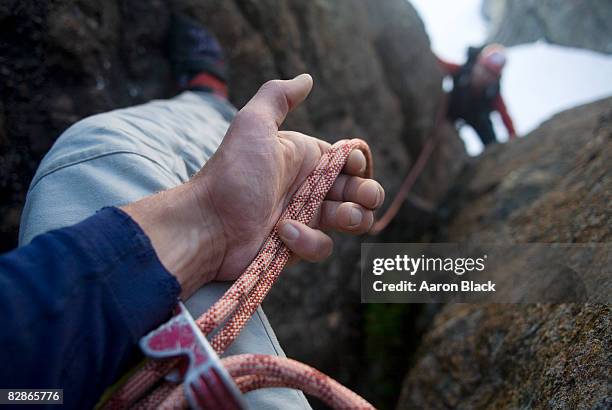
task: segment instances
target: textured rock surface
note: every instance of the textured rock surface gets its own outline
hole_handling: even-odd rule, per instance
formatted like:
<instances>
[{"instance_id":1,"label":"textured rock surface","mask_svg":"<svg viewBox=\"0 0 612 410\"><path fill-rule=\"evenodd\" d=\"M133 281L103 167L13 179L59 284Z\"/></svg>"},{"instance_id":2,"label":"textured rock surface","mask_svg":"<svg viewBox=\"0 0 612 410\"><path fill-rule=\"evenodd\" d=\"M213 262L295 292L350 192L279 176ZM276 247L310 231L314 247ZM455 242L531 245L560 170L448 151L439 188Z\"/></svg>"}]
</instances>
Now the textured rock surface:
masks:
<instances>
[{"instance_id":1,"label":"textured rock surface","mask_svg":"<svg viewBox=\"0 0 612 410\"><path fill-rule=\"evenodd\" d=\"M514 45L543 39L549 42L567 46L587 48L606 53L612 53L612 27L609 23L612 19L612 3L607 0L573 1L557 0L485 0L483 4L483 13L491 20L490 39L509 45Z\"/></svg>"},{"instance_id":2,"label":"textured rock surface","mask_svg":"<svg viewBox=\"0 0 612 410\"><path fill-rule=\"evenodd\" d=\"M188 13L206 24L219 38L229 55L231 100L241 107L264 81L274 78L287 78L308 70L315 78L315 88L304 107L291 114L285 126L333 141L346 136L361 136L371 143L377 165L375 170L390 195L395 191L432 128L440 93L440 76L421 22L413 8L404 0L312 0L215 0L137 1L61 0L53 2L6 0L0 2L0 136L0 250L14 246L20 211L30 179L39 160L63 129L86 115L174 95L169 65L162 46L172 10ZM319 367L345 381L353 382L361 349L361 310L358 293L358 265L359 239L343 239L337 246L336 257L323 266L307 265L287 272L265 306L284 346L290 355ZM420 196L433 202L441 198L465 156L463 146L453 131L447 128L417 189ZM417 217L406 211L394 225L403 238L415 237Z\"/></svg>"},{"instance_id":3,"label":"textured rock surface","mask_svg":"<svg viewBox=\"0 0 612 410\"><path fill-rule=\"evenodd\" d=\"M607 409L612 405L610 391L612 338L609 306L601 305L490 305L486 307L474 305L456 305L443 309L423 341L418 360L405 382L398 409L426 408L431 409L454 408L461 409L484 408L488 409L507 408Z\"/></svg>"},{"instance_id":4,"label":"textured rock surface","mask_svg":"<svg viewBox=\"0 0 612 410\"><path fill-rule=\"evenodd\" d=\"M610 388L612 361L612 315L609 306L572 304L541 304L537 305L446 305L435 318L416 355L416 362L406 378L398 408L609 408L612 403ZM612 99L606 99L559 114L523 139L506 145L493 147L471 165L459 184L450 203L456 210L436 239L440 241L473 241L483 243L563 242L568 243L610 243L612 237L610 204L612 200Z\"/></svg>"},{"instance_id":5,"label":"textured rock surface","mask_svg":"<svg viewBox=\"0 0 612 410\"><path fill-rule=\"evenodd\" d=\"M459 186L463 187L449 204L459 210L446 226L448 239L480 239L485 241L506 243L549 242L573 243L608 242L612 241L612 217L609 206L612 200L612 179L610 175L612 147L612 98L603 100L558 114L530 134L528 138L521 139L511 144L494 146L482 157L472 159L471 165L462 177Z\"/></svg>"},{"instance_id":6,"label":"textured rock surface","mask_svg":"<svg viewBox=\"0 0 612 410\"><path fill-rule=\"evenodd\" d=\"M169 97L175 93L163 47L164 37L172 10L185 12L204 22L216 33L227 50L231 66L231 100L240 107L264 81L273 78L287 78L307 70L314 75L316 86L305 107L291 115L285 126L332 140L348 135L363 136L371 142L379 165L377 169L388 190L392 193L432 125L439 93L440 78L421 23L412 7L403 0L388 1L381 5L372 0L346 1L215 0L137 1L108 2L91 0L44 2L5 0L0 3L0 82L2 89L0 104L0 228L3 232L0 249L9 249L14 243L20 210L30 178L39 160L63 129L84 116L161 97ZM450 133L450 149L455 155L463 150ZM438 170L430 173L434 181L444 178ZM443 186L431 194L436 196L445 190ZM445 157L449 153L441 148L438 156Z\"/></svg>"}]
</instances>

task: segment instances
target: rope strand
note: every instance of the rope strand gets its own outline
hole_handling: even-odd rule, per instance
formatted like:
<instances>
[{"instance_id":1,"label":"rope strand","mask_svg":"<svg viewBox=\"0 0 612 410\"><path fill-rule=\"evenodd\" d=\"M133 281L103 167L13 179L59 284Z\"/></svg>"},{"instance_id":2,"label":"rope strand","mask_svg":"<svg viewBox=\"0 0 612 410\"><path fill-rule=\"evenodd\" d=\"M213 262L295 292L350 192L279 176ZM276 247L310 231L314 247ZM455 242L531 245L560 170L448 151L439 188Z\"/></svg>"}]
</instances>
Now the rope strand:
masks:
<instances>
[{"instance_id":1,"label":"rope strand","mask_svg":"<svg viewBox=\"0 0 612 410\"><path fill-rule=\"evenodd\" d=\"M206 336L220 327L210 344L219 355L233 342L266 296L291 256L291 252L281 240L275 226L257 255L238 279L215 304L195 322ZM243 393L265 387L287 387L299 389L319 398L334 408L374 409L368 402L334 380L310 367L290 359L273 356L246 354L221 359L223 364ZM372 177L372 159L370 149L363 140L354 139L337 142L323 155L318 165L296 192L279 220L291 219L307 224L315 217L325 197L345 165L351 152L355 149L361 150L366 158L366 177ZM138 407L151 405L161 409L185 408L188 404L184 394L183 386L163 382L146 397L142 397L165 375L180 364L178 358L164 361L148 361L122 386L115 393L105 405L104 409L115 409L126 408L138 401Z\"/></svg>"}]
</instances>

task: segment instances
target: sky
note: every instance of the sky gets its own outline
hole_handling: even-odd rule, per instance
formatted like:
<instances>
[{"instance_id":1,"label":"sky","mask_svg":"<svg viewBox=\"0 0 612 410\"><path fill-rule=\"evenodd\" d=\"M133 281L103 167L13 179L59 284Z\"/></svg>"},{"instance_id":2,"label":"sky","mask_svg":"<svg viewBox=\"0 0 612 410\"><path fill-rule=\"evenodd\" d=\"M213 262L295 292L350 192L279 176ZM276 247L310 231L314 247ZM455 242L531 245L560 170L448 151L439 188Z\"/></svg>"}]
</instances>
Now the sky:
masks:
<instances>
[{"instance_id":1,"label":"sky","mask_svg":"<svg viewBox=\"0 0 612 410\"><path fill-rule=\"evenodd\" d=\"M508 62L502 78L502 94L520 136L524 136L552 115L563 110L608 96L612 95L612 56L587 50L559 46L538 42L508 48ZM482 0L410 0L423 19L432 44L433 51L444 59L459 63L465 61L465 53L468 46L481 44L485 41L487 34L486 22L480 12ZM482 150L482 145L474 132L468 127L462 127L460 134L470 155L478 155ZM506 140L507 134L498 115L494 115L493 119L496 130L501 140Z\"/></svg>"}]
</instances>

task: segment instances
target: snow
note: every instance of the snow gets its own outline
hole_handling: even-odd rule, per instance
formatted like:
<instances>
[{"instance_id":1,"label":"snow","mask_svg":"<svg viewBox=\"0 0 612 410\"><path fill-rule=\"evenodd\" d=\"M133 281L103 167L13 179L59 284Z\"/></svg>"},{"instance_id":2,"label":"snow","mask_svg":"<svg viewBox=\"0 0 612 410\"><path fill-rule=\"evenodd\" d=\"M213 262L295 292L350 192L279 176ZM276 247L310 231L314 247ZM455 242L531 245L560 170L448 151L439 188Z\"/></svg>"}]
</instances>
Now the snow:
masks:
<instances>
[{"instance_id":1,"label":"snow","mask_svg":"<svg viewBox=\"0 0 612 410\"><path fill-rule=\"evenodd\" d=\"M502 93L519 135L524 136L552 115L563 110L612 95L612 56L581 49L570 48L538 42L508 48L508 62L502 78ZM433 51L442 58L455 62L464 62L467 47L471 45L480 45L485 41L487 32L486 22L480 12L481 0L411 0L424 22L432 44ZM482 151L482 145L473 130L468 127L462 127L460 134L466 145L469 154L476 155ZM498 115L493 116L496 131L503 142L507 139L507 134Z\"/></svg>"}]
</instances>

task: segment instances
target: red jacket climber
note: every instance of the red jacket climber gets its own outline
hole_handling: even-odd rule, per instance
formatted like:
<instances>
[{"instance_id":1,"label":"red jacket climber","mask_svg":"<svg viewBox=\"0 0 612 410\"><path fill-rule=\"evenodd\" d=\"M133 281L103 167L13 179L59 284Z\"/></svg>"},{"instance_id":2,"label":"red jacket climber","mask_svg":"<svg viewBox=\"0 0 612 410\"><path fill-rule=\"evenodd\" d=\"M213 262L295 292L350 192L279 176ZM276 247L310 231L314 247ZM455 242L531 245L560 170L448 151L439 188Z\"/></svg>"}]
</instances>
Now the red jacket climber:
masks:
<instances>
[{"instance_id":1,"label":"red jacket climber","mask_svg":"<svg viewBox=\"0 0 612 410\"><path fill-rule=\"evenodd\" d=\"M447 117L454 122L461 120L471 126L478 134L484 145L490 144L496 141L496 137L490 117L492 110L500 113L511 140L516 137L515 129L512 121L500 92L500 79L506 60L504 46L492 44L485 47L479 48L469 47L468 52L468 58L465 64L460 65L444 61L438 58L441 67L446 75L453 76L453 88L450 92Z\"/></svg>"}]
</instances>

